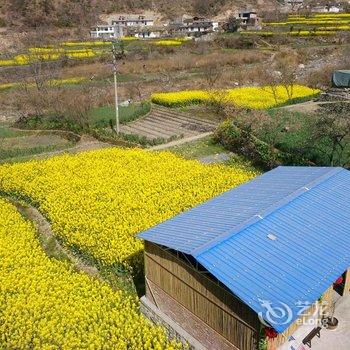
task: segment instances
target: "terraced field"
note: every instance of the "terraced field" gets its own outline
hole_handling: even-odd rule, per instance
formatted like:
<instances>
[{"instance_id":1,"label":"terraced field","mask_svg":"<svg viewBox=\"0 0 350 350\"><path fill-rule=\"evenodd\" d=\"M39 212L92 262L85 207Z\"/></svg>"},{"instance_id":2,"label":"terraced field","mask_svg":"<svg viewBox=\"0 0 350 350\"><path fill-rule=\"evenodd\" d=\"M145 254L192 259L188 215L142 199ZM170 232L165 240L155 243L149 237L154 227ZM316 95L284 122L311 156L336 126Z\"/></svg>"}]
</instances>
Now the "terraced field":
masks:
<instances>
[{"instance_id":1,"label":"terraced field","mask_svg":"<svg viewBox=\"0 0 350 350\"><path fill-rule=\"evenodd\" d=\"M146 116L134 122L121 126L121 132L125 134L132 134L151 139L163 138L166 139L172 138L191 137L203 133L212 131L216 128L217 124L215 121L197 118L192 116L165 108L156 106L153 106L151 112Z\"/></svg>"},{"instance_id":2,"label":"terraced field","mask_svg":"<svg viewBox=\"0 0 350 350\"><path fill-rule=\"evenodd\" d=\"M51 152L62 151L71 148L77 143L68 137L64 132L61 134L56 134L53 132L46 132L22 130L11 128L8 124L0 122L0 163L17 160L18 161L24 158L29 158L36 155Z\"/></svg>"}]
</instances>

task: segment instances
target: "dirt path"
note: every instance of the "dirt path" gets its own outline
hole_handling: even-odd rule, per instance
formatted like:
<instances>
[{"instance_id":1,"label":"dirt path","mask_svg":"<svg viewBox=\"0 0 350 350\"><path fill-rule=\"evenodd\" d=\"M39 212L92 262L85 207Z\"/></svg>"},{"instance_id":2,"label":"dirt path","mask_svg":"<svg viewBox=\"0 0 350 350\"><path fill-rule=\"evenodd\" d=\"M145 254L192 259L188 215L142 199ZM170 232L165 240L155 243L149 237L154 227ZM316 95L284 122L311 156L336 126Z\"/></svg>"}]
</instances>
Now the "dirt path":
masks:
<instances>
[{"instance_id":1,"label":"dirt path","mask_svg":"<svg viewBox=\"0 0 350 350\"><path fill-rule=\"evenodd\" d=\"M73 253L58 242L51 228L50 224L47 220L37 209L32 206L21 202L10 197L6 197L18 210L22 215L33 223L37 230L43 248L46 253L49 257L53 257L59 259L64 259L69 260L76 269L83 272L88 274L102 281L105 281L100 274L99 270L94 266L89 264L81 259Z\"/></svg>"},{"instance_id":2,"label":"dirt path","mask_svg":"<svg viewBox=\"0 0 350 350\"><path fill-rule=\"evenodd\" d=\"M198 158L199 162L200 162L204 164L210 164L223 163L229 160L232 154L233 153L227 152L221 152L221 153L210 155L203 157Z\"/></svg>"},{"instance_id":3,"label":"dirt path","mask_svg":"<svg viewBox=\"0 0 350 350\"><path fill-rule=\"evenodd\" d=\"M36 159L43 159L62 154L67 153L73 154L81 152L99 149L109 147L113 147L113 145L111 144L99 141L87 135L83 135L80 141L74 146L55 151L45 152L33 155L20 157L16 157L15 161L22 161Z\"/></svg>"},{"instance_id":4,"label":"dirt path","mask_svg":"<svg viewBox=\"0 0 350 350\"><path fill-rule=\"evenodd\" d=\"M33 223L37 231L39 240L44 251L48 257L60 260L68 261L76 271L87 274L90 276L108 284L113 290L122 290L133 295L137 295L137 291L134 279L130 272L118 272L108 266L100 264L95 265L94 262L80 256L80 254L60 243L52 230L51 225L44 215L41 214L40 211L31 205L10 196L5 195L4 198L14 205L24 218L25 218Z\"/></svg>"},{"instance_id":5,"label":"dirt path","mask_svg":"<svg viewBox=\"0 0 350 350\"><path fill-rule=\"evenodd\" d=\"M205 132L207 133L203 133L193 136L177 140L164 144L159 145L148 148L148 149L153 151L156 150L163 150L176 146L180 145L197 140L204 138L208 136L212 135L212 132Z\"/></svg>"},{"instance_id":6,"label":"dirt path","mask_svg":"<svg viewBox=\"0 0 350 350\"><path fill-rule=\"evenodd\" d=\"M313 113L317 111L322 105L331 104L335 104L344 103L350 103L350 102L344 101L306 101L308 102L299 103L278 108L279 109L283 109L294 112L309 113Z\"/></svg>"}]
</instances>

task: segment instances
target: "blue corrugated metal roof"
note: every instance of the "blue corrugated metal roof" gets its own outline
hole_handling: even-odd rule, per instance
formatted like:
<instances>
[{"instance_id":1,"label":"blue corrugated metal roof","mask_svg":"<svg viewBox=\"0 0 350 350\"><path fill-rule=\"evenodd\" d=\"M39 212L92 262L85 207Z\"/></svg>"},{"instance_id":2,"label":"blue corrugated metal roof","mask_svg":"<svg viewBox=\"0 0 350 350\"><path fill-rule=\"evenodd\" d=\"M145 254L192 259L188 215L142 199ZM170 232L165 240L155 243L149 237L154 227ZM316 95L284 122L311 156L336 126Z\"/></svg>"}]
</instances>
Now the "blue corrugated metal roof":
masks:
<instances>
[{"instance_id":1,"label":"blue corrugated metal roof","mask_svg":"<svg viewBox=\"0 0 350 350\"><path fill-rule=\"evenodd\" d=\"M350 172L341 168L299 167L279 167L245 184L233 189L141 234L144 239L190 254L243 301L270 323L264 301L271 304L271 308L283 307L290 309L291 314L289 319L281 319L271 325L281 333L297 318L301 303L313 303L350 264ZM267 235L274 235L276 240L269 239Z\"/></svg>"},{"instance_id":2,"label":"blue corrugated metal roof","mask_svg":"<svg viewBox=\"0 0 350 350\"><path fill-rule=\"evenodd\" d=\"M284 199L305 186L334 172L340 170L336 168L321 168L299 167L279 167L271 171L206 202L165 222L154 227L140 235L140 237L148 240L189 254L221 236L230 232L273 205Z\"/></svg>"}]
</instances>

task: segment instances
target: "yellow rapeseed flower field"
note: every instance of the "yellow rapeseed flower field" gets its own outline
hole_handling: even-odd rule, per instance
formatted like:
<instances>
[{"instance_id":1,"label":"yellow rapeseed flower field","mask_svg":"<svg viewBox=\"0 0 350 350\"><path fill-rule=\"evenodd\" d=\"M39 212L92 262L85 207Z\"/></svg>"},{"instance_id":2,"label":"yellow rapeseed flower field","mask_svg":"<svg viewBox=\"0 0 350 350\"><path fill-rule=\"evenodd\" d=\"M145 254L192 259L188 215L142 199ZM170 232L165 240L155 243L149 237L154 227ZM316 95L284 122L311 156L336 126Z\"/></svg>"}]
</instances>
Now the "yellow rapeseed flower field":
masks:
<instances>
[{"instance_id":1,"label":"yellow rapeseed flower field","mask_svg":"<svg viewBox=\"0 0 350 350\"><path fill-rule=\"evenodd\" d=\"M140 39L134 36L126 36L122 38L119 40L124 41L136 41Z\"/></svg>"},{"instance_id":2,"label":"yellow rapeseed flower field","mask_svg":"<svg viewBox=\"0 0 350 350\"><path fill-rule=\"evenodd\" d=\"M61 43L62 46L73 47L81 46L85 47L104 46L109 46L113 43L110 41L80 41L78 42L65 42Z\"/></svg>"},{"instance_id":3,"label":"yellow rapeseed flower field","mask_svg":"<svg viewBox=\"0 0 350 350\"><path fill-rule=\"evenodd\" d=\"M52 224L53 231L69 245L74 247L107 265L116 263L139 268L143 243L133 236L138 233L172 217L177 214L252 178L255 174L244 169L221 166L205 166L196 161L187 161L167 152L156 153L137 149L126 150L113 148L83 153L76 155L65 155L43 160L11 165L0 166L0 190L10 194L25 198L35 204L48 218Z\"/></svg>"},{"instance_id":4,"label":"yellow rapeseed flower field","mask_svg":"<svg viewBox=\"0 0 350 350\"><path fill-rule=\"evenodd\" d=\"M41 248L32 224L24 220L12 204L0 198L0 349L37 350L108 349L132 350L153 349L163 349L172 350L179 349L180 345L168 341L162 328L153 326L140 314L137 299L121 291L113 291L108 285L81 273L73 271L68 264L47 257ZM37 176L34 171L31 176Z\"/></svg>"},{"instance_id":5,"label":"yellow rapeseed flower field","mask_svg":"<svg viewBox=\"0 0 350 350\"><path fill-rule=\"evenodd\" d=\"M15 83L6 83L4 84L0 84L0 91L2 91L10 89L19 85Z\"/></svg>"},{"instance_id":6,"label":"yellow rapeseed flower field","mask_svg":"<svg viewBox=\"0 0 350 350\"><path fill-rule=\"evenodd\" d=\"M180 38L175 38L158 40L151 42L153 44L159 46L180 46L184 43L191 40L190 38L182 37L178 37Z\"/></svg>"},{"instance_id":7,"label":"yellow rapeseed flower field","mask_svg":"<svg viewBox=\"0 0 350 350\"><path fill-rule=\"evenodd\" d=\"M87 80L87 78L83 77L71 77L73 78L52 79L45 82L45 85L50 86L72 85L79 84ZM17 83L8 83L4 84L0 84L0 92L6 90L13 88L18 88L22 86L24 86L27 88L31 88L35 87L35 83L28 83L24 85L25 84Z\"/></svg>"},{"instance_id":8,"label":"yellow rapeseed flower field","mask_svg":"<svg viewBox=\"0 0 350 350\"><path fill-rule=\"evenodd\" d=\"M289 36L290 36L312 37L332 35L336 33L336 31L332 31L332 32L325 30L318 30L314 31L313 29L311 30L298 30L281 32L265 31L251 31L241 32L241 35L244 35L249 36L254 35L266 37L271 37L276 35ZM336 30L342 30L340 28Z\"/></svg>"},{"instance_id":9,"label":"yellow rapeseed flower field","mask_svg":"<svg viewBox=\"0 0 350 350\"><path fill-rule=\"evenodd\" d=\"M151 43L155 44L153 45L160 46L181 46L183 43L179 41L173 40L159 40Z\"/></svg>"},{"instance_id":10,"label":"yellow rapeseed flower field","mask_svg":"<svg viewBox=\"0 0 350 350\"><path fill-rule=\"evenodd\" d=\"M294 31L293 31L292 35L297 35L295 29L301 28L303 30L300 36L320 36L332 34L335 34L336 31L348 31L350 22L350 13L325 13L323 14L312 14L311 16L301 15L289 15L287 20L279 22L268 22L264 24L265 26L276 27L293 27ZM324 32L326 31L325 26L330 26L334 29L334 33ZM288 34L288 32L281 32L277 34ZM259 35L259 31L255 33ZM307 30L311 28L311 31Z\"/></svg>"},{"instance_id":11,"label":"yellow rapeseed flower field","mask_svg":"<svg viewBox=\"0 0 350 350\"><path fill-rule=\"evenodd\" d=\"M158 93L154 93L151 98L153 103L164 105L169 107L196 104L213 101L219 99L221 102L232 103L240 107L243 107L255 109L266 109L288 102L289 98L287 91L283 86L277 86L276 93L277 101L276 101L272 91L267 85L263 87L245 87L213 92L202 90L187 90L174 92ZM293 93L292 98L299 98L311 96L318 94L319 90L299 85L295 85L293 88Z\"/></svg>"},{"instance_id":12,"label":"yellow rapeseed flower field","mask_svg":"<svg viewBox=\"0 0 350 350\"><path fill-rule=\"evenodd\" d=\"M73 85L81 83L87 80L87 78L83 77L73 77L71 78L53 79L50 80L46 83L49 85L58 86L67 84L68 85Z\"/></svg>"},{"instance_id":13,"label":"yellow rapeseed flower field","mask_svg":"<svg viewBox=\"0 0 350 350\"><path fill-rule=\"evenodd\" d=\"M11 59L0 59L0 66L18 66L27 65L31 63L42 61L44 62L49 61L56 61L63 58L74 59L86 59L100 56L106 53L105 47L110 46L112 42L83 42L75 43L62 43L55 47L51 46L41 47L33 47L28 49L28 53L13 56Z\"/></svg>"}]
</instances>

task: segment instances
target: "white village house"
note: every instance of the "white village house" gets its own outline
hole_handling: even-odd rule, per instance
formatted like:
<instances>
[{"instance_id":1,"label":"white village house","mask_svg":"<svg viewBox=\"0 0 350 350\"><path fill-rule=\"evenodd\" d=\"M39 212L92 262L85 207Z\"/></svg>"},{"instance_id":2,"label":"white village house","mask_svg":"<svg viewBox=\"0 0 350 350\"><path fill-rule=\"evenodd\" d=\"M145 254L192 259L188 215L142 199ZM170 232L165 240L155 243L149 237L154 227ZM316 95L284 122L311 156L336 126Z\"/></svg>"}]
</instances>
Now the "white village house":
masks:
<instances>
[{"instance_id":1,"label":"white village house","mask_svg":"<svg viewBox=\"0 0 350 350\"><path fill-rule=\"evenodd\" d=\"M102 25L97 25L91 28L90 35L92 38L109 39L115 39L123 37L124 35L123 27L116 25L100 24Z\"/></svg>"},{"instance_id":2,"label":"white village house","mask_svg":"<svg viewBox=\"0 0 350 350\"><path fill-rule=\"evenodd\" d=\"M311 12L318 13L339 13L344 11L344 9L340 6L335 5L332 5L328 6L318 6L311 8Z\"/></svg>"},{"instance_id":3,"label":"white village house","mask_svg":"<svg viewBox=\"0 0 350 350\"><path fill-rule=\"evenodd\" d=\"M133 27L154 26L154 19L150 17L148 18L143 15L134 15L130 14L132 15L119 15L118 18L114 19L111 20L112 25L119 25L123 27Z\"/></svg>"},{"instance_id":4,"label":"white village house","mask_svg":"<svg viewBox=\"0 0 350 350\"><path fill-rule=\"evenodd\" d=\"M158 27L152 26L154 27L150 27L146 26L148 27L142 27L128 28L128 35L130 35L140 39L145 39L160 38L165 32L166 34L166 27Z\"/></svg>"},{"instance_id":5,"label":"white village house","mask_svg":"<svg viewBox=\"0 0 350 350\"><path fill-rule=\"evenodd\" d=\"M91 28L90 35L93 38L116 39L126 36L130 28L135 32L134 36L142 38L151 38L158 37L158 33L150 29L144 31L143 28L150 28L154 26L154 19L149 17L149 19L142 15L119 15L115 18L110 19L108 24L97 25Z\"/></svg>"},{"instance_id":6,"label":"white village house","mask_svg":"<svg viewBox=\"0 0 350 350\"><path fill-rule=\"evenodd\" d=\"M142 15L125 14L120 14L109 18L107 24L103 24L97 25L91 28L90 34L92 38L111 39L117 39L126 36L133 36L142 39L147 39L158 38L164 36L183 36L196 37L219 31L219 22L202 17L189 17L185 15L178 19L166 25L156 26L153 18Z\"/></svg>"},{"instance_id":7,"label":"white village house","mask_svg":"<svg viewBox=\"0 0 350 350\"><path fill-rule=\"evenodd\" d=\"M201 17L193 17L187 18L183 17L174 21L169 24L168 28L171 35L192 36L199 36L210 33L215 32L219 30L219 22L215 21Z\"/></svg>"},{"instance_id":8,"label":"white village house","mask_svg":"<svg viewBox=\"0 0 350 350\"><path fill-rule=\"evenodd\" d=\"M336 3L331 3L331 2L327 5L323 5L309 6L306 4L304 4L304 0L286 0L285 3L288 6L293 10L295 11L303 9L307 9L314 13L339 13L344 11L344 9L340 4Z\"/></svg>"}]
</instances>

